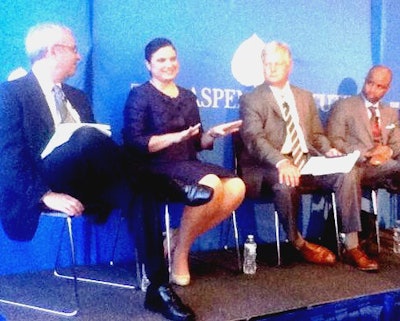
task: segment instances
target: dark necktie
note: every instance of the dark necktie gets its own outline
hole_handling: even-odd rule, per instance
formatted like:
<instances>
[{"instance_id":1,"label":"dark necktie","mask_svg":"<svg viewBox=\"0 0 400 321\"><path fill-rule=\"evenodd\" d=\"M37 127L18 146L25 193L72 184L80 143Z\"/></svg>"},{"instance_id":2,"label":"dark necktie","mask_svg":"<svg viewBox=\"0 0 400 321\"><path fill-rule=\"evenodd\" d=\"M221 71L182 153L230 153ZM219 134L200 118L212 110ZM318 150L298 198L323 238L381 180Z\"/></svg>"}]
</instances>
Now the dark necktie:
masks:
<instances>
[{"instance_id":1,"label":"dark necktie","mask_svg":"<svg viewBox=\"0 0 400 321\"><path fill-rule=\"evenodd\" d=\"M374 144L377 145L382 143L382 138L381 131L379 123L379 119L376 113L376 107L370 106L372 107L368 107L371 113L371 116L370 120L373 138L374 140Z\"/></svg>"},{"instance_id":2,"label":"dark necktie","mask_svg":"<svg viewBox=\"0 0 400 321\"><path fill-rule=\"evenodd\" d=\"M75 122L75 121L70 114L67 107L67 100L63 91L59 86L55 85L52 90L53 94L54 94L56 107L61 119L61 123L68 123Z\"/></svg>"},{"instance_id":3,"label":"dark necktie","mask_svg":"<svg viewBox=\"0 0 400 321\"><path fill-rule=\"evenodd\" d=\"M282 106L283 106L283 113L284 119L286 123L287 129L288 134L289 134L292 145L292 155L294 164L297 166L300 171L302 168L305 164L306 160L306 156L303 152L301 148L299 137L294 124L292 116L290 112L289 105L285 101Z\"/></svg>"}]
</instances>

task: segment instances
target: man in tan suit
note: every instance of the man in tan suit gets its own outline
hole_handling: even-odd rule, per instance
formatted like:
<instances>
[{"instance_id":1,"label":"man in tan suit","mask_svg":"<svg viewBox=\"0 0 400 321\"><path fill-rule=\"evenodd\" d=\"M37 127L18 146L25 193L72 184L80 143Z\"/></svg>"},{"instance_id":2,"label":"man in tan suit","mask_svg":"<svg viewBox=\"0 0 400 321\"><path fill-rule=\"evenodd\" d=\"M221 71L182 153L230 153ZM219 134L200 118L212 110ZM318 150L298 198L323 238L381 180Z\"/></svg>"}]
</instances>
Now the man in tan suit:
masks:
<instances>
[{"instance_id":1,"label":"man in tan suit","mask_svg":"<svg viewBox=\"0 0 400 321\"><path fill-rule=\"evenodd\" d=\"M314 186L334 191L336 196L342 223L342 231L345 235L346 259L361 270L378 270L378 263L371 259L359 248L358 233L361 229L360 214L361 197L359 179L356 170L346 174L337 174L318 176L300 175L301 163L302 158L316 155L339 156L340 152L334 148L326 137L311 93L289 84L289 77L292 66L292 60L290 50L286 44L275 42L266 43L262 52L262 59L265 82L249 93L242 96L240 100L240 113L243 123L240 133L244 147L238 159L243 178L247 186L249 196L257 197L261 194L264 186L268 186L273 192L274 204L290 242L297 248L306 261L319 264L334 264L336 259L334 254L324 247L306 241L297 229L297 213L299 206L302 187Z\"/></svg>"},{"instance_id":2,"label":"man in tan suit","mask_svg":"<svg viewBox=\"0 0 400 321\"><path fill-rule=\"evenodd\" d=\"M374 188L381 187L398 191L400 187L400 130L398 124L398 111L383 104L381 100L390 88L393 73L387 66L378 65L371 68L366 76L362 90L360 94L336 102L332 108L332 112L329 118L327 126L327 133L334 146L343 153L349 153L355 150L360 150L360 156L358 163L360 168L362 185ZM374 137L374 121L376 121L377 131Z\"/></svg>"}]
</instances>

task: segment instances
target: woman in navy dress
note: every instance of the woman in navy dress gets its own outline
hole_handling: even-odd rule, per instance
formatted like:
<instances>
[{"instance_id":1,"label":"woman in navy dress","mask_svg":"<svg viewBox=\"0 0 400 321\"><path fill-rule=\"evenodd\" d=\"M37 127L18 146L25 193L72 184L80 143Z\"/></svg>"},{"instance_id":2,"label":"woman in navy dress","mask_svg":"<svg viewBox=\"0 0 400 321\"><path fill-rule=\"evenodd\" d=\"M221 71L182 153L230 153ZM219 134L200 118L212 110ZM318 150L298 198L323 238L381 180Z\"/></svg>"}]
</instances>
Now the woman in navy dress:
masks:
<instances>
[{"instance_id":1,"label":"woman in navy dress","mask_svg":"<svg viewBox=\"0 0 400 321\"><path fill-rule=\"evenodd\" d=\"M151 75L151 80L139 86L132 88L127 99L124 112L124 143L137 157L150 173L165 175L170 179L175 179L185 184L201 184L211 187L214 191L212 199L206 204L199 206L185 206L180 224L180 228L174 231L172 242L172 255L171 278L172 282L183 286L190 283L190 275L188 262L189 252L192 244L199 235L212 228L225 219L238 207L244 198L245 188L243 181L227 169L213 164L202 162L197 158L197 153L204 149L212 149L215 139L238 131L241 124L240 120L215 126L207 131L203 130L196 101L196 96L190 91L175 84L175 79L179 71L179 66L176 49L168 39L162 38L155 38L145 48L145 64Z\"/></svg>"}]
</instances>

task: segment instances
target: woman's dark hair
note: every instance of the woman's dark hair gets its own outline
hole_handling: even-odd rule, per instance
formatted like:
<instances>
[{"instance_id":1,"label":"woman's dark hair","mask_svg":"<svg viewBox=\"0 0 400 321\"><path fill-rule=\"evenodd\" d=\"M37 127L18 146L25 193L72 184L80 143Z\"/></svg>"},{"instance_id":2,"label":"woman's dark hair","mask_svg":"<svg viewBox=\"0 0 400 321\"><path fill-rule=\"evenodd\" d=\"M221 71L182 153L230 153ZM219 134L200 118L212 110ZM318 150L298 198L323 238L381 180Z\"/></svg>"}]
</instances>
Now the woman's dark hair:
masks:
<instances>
[{"instance_id":1,"label":"woman's dark hair","mask_svg":"<svg viewBox=\"0 0 400 321\"><path fill-rule=\"evenodd\" d=\"M145 58L149 63L150 61L152 56L155 52L161 48L165 47L170 46L176 51L176 49L175 47L169 39L163 38L155 38L148 43L145 48Z\"/></svg>"}]
</instances>

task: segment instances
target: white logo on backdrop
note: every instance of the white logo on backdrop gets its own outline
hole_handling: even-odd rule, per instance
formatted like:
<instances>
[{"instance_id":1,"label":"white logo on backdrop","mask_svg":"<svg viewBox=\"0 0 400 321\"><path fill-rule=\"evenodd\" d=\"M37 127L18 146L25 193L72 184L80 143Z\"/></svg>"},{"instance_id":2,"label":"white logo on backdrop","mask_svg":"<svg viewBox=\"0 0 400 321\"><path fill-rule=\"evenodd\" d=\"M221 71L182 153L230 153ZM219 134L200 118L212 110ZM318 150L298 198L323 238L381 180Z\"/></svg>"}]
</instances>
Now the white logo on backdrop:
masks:
<instances>
[{"instance_id":1,"label":"white logo on backdrop","mask_svg":"<svg viewBox=\"0 0 400 321\"><path fill-rule=\"evenodd\" d=\"M232 74L237 81L242 85L247 86L256 86L261 84L264 80L262 72L263 68L261 60L261 52L264 45L263 40L259 38L255 33L253 35L244 41L240 45L234 54L231 63L231 70Z\"/></svg>"},{"instance_id":2,"label":"white logo on backdrop","mask_svg":"<svg viewBox=\"0 0 400 321\"><path fill-rule=\"evenodd\" d=\"M26 75L27 73L27 72L24 68L20 67L19 67L11 71L11 72L7 78L8 81L11 81L22 77Z\"/></svg>"}]
</instances>

